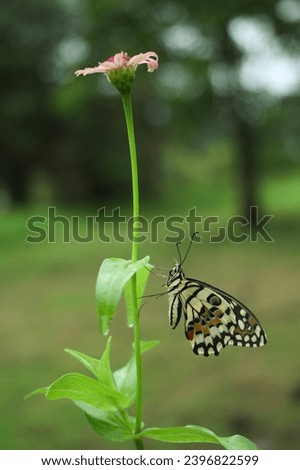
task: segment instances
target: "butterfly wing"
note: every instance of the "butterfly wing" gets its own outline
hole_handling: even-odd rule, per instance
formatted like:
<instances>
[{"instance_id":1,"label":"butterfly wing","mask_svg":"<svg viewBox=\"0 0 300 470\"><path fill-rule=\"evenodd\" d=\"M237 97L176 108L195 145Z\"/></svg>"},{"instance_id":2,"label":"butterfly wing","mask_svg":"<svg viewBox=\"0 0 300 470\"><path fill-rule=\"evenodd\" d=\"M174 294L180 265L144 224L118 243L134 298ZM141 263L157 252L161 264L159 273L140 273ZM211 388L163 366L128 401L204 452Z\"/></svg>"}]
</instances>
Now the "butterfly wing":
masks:
<instances>
[{"instance_id":1,"label":"butterfly wing","mask_svg":"<svg viewBox=\"0 0 300 470\"><path fill-rule=\"evenodd\" d=\"M174 329L177 325L183 312L185 317L185 334L190 343L195 354L207 356L212 355L218 355L221 349L229 345L251 347L263 346L267 341L266 335L262 327L256 317L248 308L235 298L215 287L201 281L186 278L182 289L175 295L170 303L169 316L170 314L170 324Z\"/></svg>"}]
</instances>

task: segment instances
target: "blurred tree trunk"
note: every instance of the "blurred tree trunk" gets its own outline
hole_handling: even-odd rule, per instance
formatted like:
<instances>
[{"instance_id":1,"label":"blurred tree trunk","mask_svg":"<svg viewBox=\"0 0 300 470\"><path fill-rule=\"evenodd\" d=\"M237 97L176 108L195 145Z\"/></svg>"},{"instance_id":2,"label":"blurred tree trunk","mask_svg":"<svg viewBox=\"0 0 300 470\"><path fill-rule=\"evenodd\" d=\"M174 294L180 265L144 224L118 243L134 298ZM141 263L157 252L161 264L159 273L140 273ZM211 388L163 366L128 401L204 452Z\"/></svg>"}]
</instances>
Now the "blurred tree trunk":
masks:
<instances>
[{"instance_id":1,"label":"blurred tree trunk","mask_svg":"<svg viewBox=\"0 0 300 470\"><path fill-rule=\"evenodd\" d=\"M4 168L4 176L7 190L8 190L12 203L21 204L27 202L28 196L28 173L20 162L14 160L8 167Z\"/></svg>"},{"instance_id":2,"label":"blurred tree trunk","mask_svg":"<svg viewBox=\"0 0 300 470\"><path fill-rule=\"evenodd\" d=\"M238 157L240 167L242 202L242 215L250 222L255 213L250 211L250 207L258 205L257 187L258 183L258 161L257 157L258 151L258 144L259 146L257 131L253 125L248 121L242 118L236 113L236 133Z\"/></svg>"}]
</instances>

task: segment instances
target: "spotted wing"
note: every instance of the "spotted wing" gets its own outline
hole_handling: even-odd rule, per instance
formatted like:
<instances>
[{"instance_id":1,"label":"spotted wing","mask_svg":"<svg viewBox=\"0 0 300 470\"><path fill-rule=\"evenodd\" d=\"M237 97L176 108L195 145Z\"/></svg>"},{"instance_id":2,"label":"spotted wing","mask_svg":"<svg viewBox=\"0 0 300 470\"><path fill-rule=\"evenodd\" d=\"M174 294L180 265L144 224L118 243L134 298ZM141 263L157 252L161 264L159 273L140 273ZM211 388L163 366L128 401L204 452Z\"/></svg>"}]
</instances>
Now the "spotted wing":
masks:
<instances>
[{"instance_id":1,"label":"spotted wing","mask_svg":"<svg viewBox=\"0 0 300 470\"><path fill-rule=\"evenodd\" d=\"M184 282L184 285L178 294L173 298L173 310L170 306L170 320L173 311L173 323L170 322L171 326L176 327L183 311L185 318L185 333L187 338L191 343L192 349L195 354L207 356L212 355L218 355L221 349L229 345L251 347L263 346L267 341L266 335L262 327L257 319L251 311L237 299L215 287L200 281L186 278ZM178 315L174 315L175 310Z\"/></svg>"}]
</instances>

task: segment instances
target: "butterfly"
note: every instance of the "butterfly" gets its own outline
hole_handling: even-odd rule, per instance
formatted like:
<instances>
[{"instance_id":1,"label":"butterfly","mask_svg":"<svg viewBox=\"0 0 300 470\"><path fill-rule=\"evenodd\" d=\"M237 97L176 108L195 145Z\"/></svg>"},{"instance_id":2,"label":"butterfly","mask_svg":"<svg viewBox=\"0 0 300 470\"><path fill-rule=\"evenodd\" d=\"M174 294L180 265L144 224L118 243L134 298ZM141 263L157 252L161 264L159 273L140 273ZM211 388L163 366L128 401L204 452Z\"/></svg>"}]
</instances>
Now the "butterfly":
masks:
<instances>
[{"instance_id":1,"label":"butterfly","mask_svg":"<svg viewBox=\"0 0 300 470\"><path fill-rule=\"evenodd\" d=\"M208 356L213 355L218 356L221 350L228 345L250 347L257 347L265 345L267 341L266 333L256 317L244 304L229 294L203 281L186 277L182 269L182 265L187 256L182 260L177 243L180 262L176 262L168 277L166 285L169 298L169 324L175 330L183 314L185 321L185 336L190 341L194 354Z\"/></svg>"}]
</instances>

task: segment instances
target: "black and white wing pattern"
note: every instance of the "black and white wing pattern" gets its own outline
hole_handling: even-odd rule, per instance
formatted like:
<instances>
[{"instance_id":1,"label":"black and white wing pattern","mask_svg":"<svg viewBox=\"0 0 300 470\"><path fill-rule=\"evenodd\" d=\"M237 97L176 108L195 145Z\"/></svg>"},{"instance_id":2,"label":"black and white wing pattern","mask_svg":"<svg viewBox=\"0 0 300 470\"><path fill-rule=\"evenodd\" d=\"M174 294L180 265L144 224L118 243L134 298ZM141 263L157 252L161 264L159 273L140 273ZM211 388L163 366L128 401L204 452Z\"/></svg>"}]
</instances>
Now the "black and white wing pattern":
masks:
<instances>
[{"instance_id":1,"label":"black and white wing pattern","mask_svg":"<svg viewBox=\"0 0 300 470\"><path fill-rule=\"evenodd\" d=\"M250 347L257 347L265 345L267 341L266 335L256 316L242 303L230 295L217 288L199 280L186 278L178 262L169 274L167 285L169 300L169 323L172 328L176 328L183 313L185 321L185 335L190 342L194 353L198 355L219 355L220 351L228 345Z\"/></svg>"}]
</instances>

